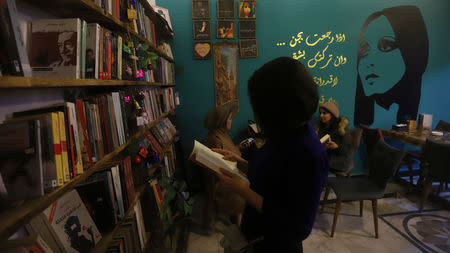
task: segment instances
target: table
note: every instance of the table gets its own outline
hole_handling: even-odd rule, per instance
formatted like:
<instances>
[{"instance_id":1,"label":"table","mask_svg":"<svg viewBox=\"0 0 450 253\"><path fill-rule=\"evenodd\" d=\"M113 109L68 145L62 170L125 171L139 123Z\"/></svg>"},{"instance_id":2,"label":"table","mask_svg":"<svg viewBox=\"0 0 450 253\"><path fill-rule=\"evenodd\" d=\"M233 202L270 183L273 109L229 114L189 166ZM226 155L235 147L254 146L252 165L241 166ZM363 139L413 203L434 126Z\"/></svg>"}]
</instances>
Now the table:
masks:
<instances>
[{"instance_id":1,"label":"table","mask_svg":"<svg viewBox=\"0 0 450 253\"><path fill-rule=\"evenodd\" d=\"M443 132L444 136L437 136L431 135L431 131L417 131L414 133L410 133L406 131L388 130L381 130L384 138L395 140L405 143L417 146L424 147L424 146L426 142L426 138L428 137L434 140L450 144L450 132Z\"/></svg>"}]
</instances>

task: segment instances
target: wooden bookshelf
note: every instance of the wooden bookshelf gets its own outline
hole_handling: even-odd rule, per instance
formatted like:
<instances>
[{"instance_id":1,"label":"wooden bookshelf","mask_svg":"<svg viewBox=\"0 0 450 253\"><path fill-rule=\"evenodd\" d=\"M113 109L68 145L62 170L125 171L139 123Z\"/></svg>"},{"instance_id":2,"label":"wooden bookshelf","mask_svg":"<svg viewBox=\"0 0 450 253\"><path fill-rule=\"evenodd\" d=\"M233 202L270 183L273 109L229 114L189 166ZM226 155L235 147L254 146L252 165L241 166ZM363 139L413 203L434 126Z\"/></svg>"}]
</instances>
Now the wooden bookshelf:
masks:
<instances>
[{"instance_id":1,"label":"wooden bookshelf","mask_svg":"<svg viewBox=\"0 0 450 253\"><path fill-rule=\"evenodd\" d=\"M76 79L54 78L44 78L26 77L6 76L2 76L0 79L0 88L54 88L61 87L59 88L76 87L86 87L109 86L150 86L167 87L171 87L177 85L174 83L169 83L147 82L141 81L119 80L86 79Z\"/></svg>"},{"instance_id":2,"label":"wooden bookshelf","mask_svg":"<svg viewBox=\"0 0 450 253\"><path fill-rule=\"evenodd\" d=\"M165 113L144 127L141 127L139 131L124 144L112 152L107 155L93 166L80 175L64 185L56 189L52 192L41 197L25 201L13 208L8 209L0 213L0 233L0 242L7 239L7 238L21 227L26 224L35 216L44 210L55 201L78 185L94 173L116 165L122 160L119 156L120 152L122 151L139 138L149 129L173 112L173 110Z\"/></svg>"},{"instance_id":3,"label":"wooden bookshelf","mask_svg":"<svg viewBox=\"0 0 450 253\"><path fill-rule=\"evenodd\" d=\"M102 238L90 252L93 253L97 252L100 253L106 252L106 250L110 244L113 240L114 235L117 233L121 226L121 225L125 223L127 218L130 218L134 212L134 207L140 199L143 194L143 193L149 186L148 182L147 184L143 185L136 191L136 195L135 198L125 214L123 220L116 224L116 225L112 231L107 234L103 235L102 234Z\"/></svg>"},{"instance_id":4,"label":"wooden bookshelf","mask_svg":"<svg viewBox=\"0 0 450 253\"><path fill-rule=\"evenodd\" d=\"M148 40L144 37L136 33L129 28L128 24L124 23L120 20L113 16L97 5L91 0L63 0L53 1L31 0L24 0L36 6L43 7L55 16L60 17L72 18L77 17L85 20L89 23L97 23L110 29L116 31L118 30L133 35L150 46L150 50L156 52L157 54L171 62L175 62L173 58L167 55L161 50L157 48ZM152 10L150 5L147 2L146 7L146 14L157 19L155 23L158 24L164 24L167 22L164 20ZM168 37L171 33L165 29L163 25L159 25L161 32Z\"/></svg>"}]
</instances>

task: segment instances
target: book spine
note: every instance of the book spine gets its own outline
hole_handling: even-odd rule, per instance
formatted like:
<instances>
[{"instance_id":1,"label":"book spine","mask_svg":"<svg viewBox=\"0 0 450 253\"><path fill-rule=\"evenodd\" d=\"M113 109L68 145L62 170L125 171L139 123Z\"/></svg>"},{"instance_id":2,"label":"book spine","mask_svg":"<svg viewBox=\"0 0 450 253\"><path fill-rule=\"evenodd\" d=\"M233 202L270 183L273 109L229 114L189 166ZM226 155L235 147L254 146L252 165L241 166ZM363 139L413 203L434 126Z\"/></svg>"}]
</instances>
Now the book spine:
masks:
<instances>
[{"instance_id":1,"label":"book spine","mask_svg":"<svg viewBox=\"0 0 450 253\"><path fill-rule=\"evenodd\" d=\"M86 77L86 40L87 24L85 20L81 20L81 46L80 51L81 49L80 57L81 55L80 77L81 79L85 79Z\"/></svg>"},{"instance_id":2,"label":"book spine","mask_svg":"<svg viewBox=\"0 0 450 253\"><path fill-rule=\"evenodd\" d=\"M61 146L62 165L63 167L63 182L65 183L70 181L69 163L68 158L67 145L66 130L64 113L62 112L56 112L58 113L59 125L60 140Z\"/></svg>"},{"instance_id":3,"label":"book spine","mask_svg":"<svg viewBox=\"0 0 450 253\"><path fill-rule=\"evenodd\" d=\"M135 197L135 191L134 187L133 176L131 166L131 159L129 156L125 158L123 162L124 164L125 177L127 190L128 200L129 205L131 205Z\"/></svg>"},{"instance_id":4,"label":"book spine","mask_svg":"<svg viewBox=\"0 0 450 253\"><path fill-rule=\"evenodd\" d=\"M75 107L75 104L70 102L66 102L66 105L69 109L71 119L72 129L74 137L74 142L75 162L74 177L78 176L78 175L83 173L82 147L80 143L83 143L83 138L80 134L81 128L79 132L78 123L79 125L76 114L77 115Z\"/></svg>"},{"instance_id":5,"label":"book spine","mask_svg":"<svg viewBox=\"0 0 450 253\"><path fill-rule=\"evenodd\" d=\"M109 117L109 125L111 129L111 134L113 142L113 145L112 150L114 150L118 148L119 146L119 142L118 131L116 121L114 105L113 103L111 94L106 95L108 107Z\"/></svg>"},{"instance_id":6,"label":"book spine","mask_svg":"<svg viewBox=\"0 0 450 253\"><path fill-rule=\"evenodd\" d=\"M54 151L56 170L57 182L57 186L61 186L64 184L62 158L61 145L61 141L59 131L59 123L58 114L56 113L51 113L52 129L52 131Z\"/></svg>"},{"instance_id":7,"label":"book spine","mask_svg":"<svg viewBox=\"0 0 450 253\"><path fill-rule=\"evenodd\" d=\"M93 115L94 123L94 127L93 127L96 145L97 148L98 160L101 160L104 156L105 155L104 150L104 144L103 135L101 129L101 123L99 109L98 104L92 104L91 107Z\"/></svg>"},{"instance_id":8,"label":"book spine","mask_svg":"<svg viewBox=\"0 0 450 253\"><path fill-rule=\"evenodd\" d=\"M126 111L126 105L125 98L126 96L124 92L123 91L119 91L119 97L121 106L122 114L122 119L124 130L125 137L125 141L128 141L130 137L130 134L128 126L128 119Z\"/></svg>"},{"instance_id":9,"label":"book spine","mask_svg":"<svg viewBox=\"0 0 450 253\"><path fill-rule=\"evenodd\" d=\"M117 166L113 167L112 166L111 170L114 186L116 197L118 205L119 213L119 218L124 218L125 212L124 206L123 204L122 191L120 179L119 167Z\"/></svg>"},{"instance_id":10,"label":"book spine","mask_svg":"<svg viewBox=\"0 0 450 253\"><path fill-rule=\"evenodd\" d=\"M96 163L99 159L97 152L97 148L95 139L94 128L93 124L95 124L95 121L93 117L92 109L88 101L83 101L86 117L87 130L90 144L91 154L92 152L92 158L91 158L93 163Z\"/></svg>"},{"instance_id":11,"label":"book spine","mask_svg":"<svg viewBox=\"0 0 450 253\"><path fill-rule=\"evenodd\" d=\"M81 130L81 137L83 138L84 142L84 149L86 150L87 156L87 161L83 161L85 162L83 164L87 163L91 168L93 165L92 154L89 135L88 133L88 129L86 119L86 114L84 104L82 100L80 99L76 99L75 102L77 110L77 114L81 127L80 132Z\"/></svg>"},{"instance_id":12,"label":"book spine","mask_svg":"<svg viewBox=\"0 0 450 253\"><path fill-rule=\"evenodd\" d=\"M99 26L99 36L98 45L99 49L98 53L99 57L98 64L96 67L98 68L99 75L99 79L104 79L103 64L103 57L104 57L103 53L104 31L103 27Z\"/></svg>"},{"instance_id":13,"label":"book spine","mask_svg":"<svg viewBox=\"0 0 450 253\"><path fill-rule=\"evenodd\" d=\"M119 34L118 39L118 43L117 60L117 71L118 69L117 78L118 80L122 80L122 51L123 43L122 38Z\"/></svg>"},{"instance_id":14,"label":"book spine","mask_svg":"<svg viewBox=\"0 0 450 253\"><path fill-rule=\"evenodd\" d=\"M76 53L77 51L76 64L76 70L75 68L76 73L75 77L76 79L80 79L81 65L82 52L81 51L81 20L79 19L77 19L77 48Z\"/></svg>"}]
</instances>

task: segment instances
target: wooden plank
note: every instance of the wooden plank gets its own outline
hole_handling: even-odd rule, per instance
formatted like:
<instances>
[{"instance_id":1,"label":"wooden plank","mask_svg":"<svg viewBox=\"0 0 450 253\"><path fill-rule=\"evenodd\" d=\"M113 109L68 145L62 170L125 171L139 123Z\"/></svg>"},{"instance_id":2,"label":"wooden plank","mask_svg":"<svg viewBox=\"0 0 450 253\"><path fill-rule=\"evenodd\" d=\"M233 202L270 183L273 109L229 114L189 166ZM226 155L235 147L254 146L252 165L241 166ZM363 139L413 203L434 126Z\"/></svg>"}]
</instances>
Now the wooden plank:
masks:
<instances>
[{"instance_id":1,"label":"wooden plank","mask_svg":"<svg viewBox=\"0 0 450 253\"><path fill-rule=\"evenodd\" d=\"M44 78L28 77L6 76L2 76L0 79L0 88L44 88L42 87L50 88L61 87L59 88L70 87L87 87L110 86L163 86L161 87L175 86L175 83L168 83L148 82L140 81L118 80L111 80L89 79L76 79L54 78Z\"/></svg>"},{"instance_id":2,"label":"wooden plank","mask_svg":"<svg viewBox=\"0 0 450 253\"><path fill-rule=\"evenodd\" d=\"M121 226L121 225L125 223L127 218L130 218L131 216L134 212L134 207L143 194L144 190L150 185L146 184L141 186L138 190L136 195L135 198L130 206L129 206L127 211L122 221L118 223L115 227L111 232L107 234L102 236L102 238L96 245L92 250L91 253L97 252L101 253L106 252L106 250L112 241L114 236L119 230Z\"/></svg>"},{"instance_id":3,"label":"wooden plank","mask_svg":"<svg viewBox=\"0 0 450 253\"><path fill-rule=\"evenodd\" d=\"M165 113L155 120L146 126L141 128L129 141L122 145L117 149L107 155L92 167L79 176L54 191L39 198L27 201L17 207L6 210L0 213L0 232L0 241L5 240L22 226L29 222L32 218L41 212L66 193L74 188L79 183L84 181L88 177L94 173L109 167L113 166L119 162L118 157L119 153L144 134L144 132L152 127L164 118L168 116L168 114L174 111L169 112Z\"/></svg>"}]
</instances>

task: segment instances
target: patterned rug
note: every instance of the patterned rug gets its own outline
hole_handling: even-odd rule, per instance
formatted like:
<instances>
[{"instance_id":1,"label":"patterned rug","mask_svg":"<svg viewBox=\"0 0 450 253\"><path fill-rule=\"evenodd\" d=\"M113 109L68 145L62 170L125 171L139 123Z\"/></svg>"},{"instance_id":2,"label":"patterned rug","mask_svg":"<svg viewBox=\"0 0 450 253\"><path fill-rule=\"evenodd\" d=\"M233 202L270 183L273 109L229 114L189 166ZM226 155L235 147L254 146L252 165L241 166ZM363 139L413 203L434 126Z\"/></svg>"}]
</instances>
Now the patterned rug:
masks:
<instances>
[{"instance_id":1,"label":"patterned rug","mask_svg":"<svg viewBox=\"0 0 450 253\"><path fill-rule=\"evenodd\" d=\"M423 252L444 253L450 252L450 212L443 210L429 210L422 213L414 212L408 212L379 215L380 218L397 232Z\"/></svg>"}]
</instances>

